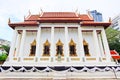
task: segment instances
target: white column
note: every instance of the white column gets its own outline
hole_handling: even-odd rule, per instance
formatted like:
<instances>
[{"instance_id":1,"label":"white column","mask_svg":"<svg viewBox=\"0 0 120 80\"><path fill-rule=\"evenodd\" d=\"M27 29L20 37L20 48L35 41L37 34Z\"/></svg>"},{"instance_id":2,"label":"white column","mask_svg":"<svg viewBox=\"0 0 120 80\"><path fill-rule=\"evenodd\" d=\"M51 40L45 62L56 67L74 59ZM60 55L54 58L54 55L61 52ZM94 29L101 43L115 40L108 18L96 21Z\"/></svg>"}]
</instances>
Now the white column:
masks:
<instances>
[{"instance_id":1,"label":"white column","mask_svg":"<svg viewBox=\"0 0 120 80\"><path fill-rule=\"evenodd\" d=\"M17 37L16 48L16 53L15 57L18 57L19 50L20 44L20 39L21 35L19 33Z\"/></svg>"},{"instance_id":2,"label":"white column","mask_svg":"<svg viewBox=\"0 0 120 80\"><path fill-rule=\"evenodd\" d=\"M94 54L96 54L97 60L98 61L99 61L101 56L100 55L100 50L98 40L97 34L96 30L93 30L93 36L94 42L94 46L95 50L94 48L95 52Z\"/></svg>"},{"instance_id":3,"label":"white column","mask_svg":"<svg viewBox=\"0 0 120 80\"><path fill-rule=\"evenodd\" d=\"M69 51L68 38L68 28L69 27L65 26L65 51L64 56L67 63L69 60Z\"/></svg>"},{"instance_id":4,"label":"white column","mask_svg":"<svg viewBox=\"0 0 120 80\"><path fill-rule=\"evenodd\" d=\"M106 56L104 55L103 46L101 39L101 36L102 35L98 34L98 40L100 47L100 53L102 57Z\"/></svg>"},{"instance_id":5,"label":"white column","mask_svg":"<svg viewBox=\"0 0 120 80\"><path fill-rule=\"evenodd\" d=\"M103 28L101 33L102 35L102 39L104 47L106 58L107 58L107 62L111 62L111 56L110 51L107 40L105 30Z\"/></svg>"},{"instance_id":6,"label":"white column","mask_svg":"<svg viewBox=\"0 0 120 80\"><path fill-rule=\"evenodd\" d=\"M78 40L79 45L78 43L80 50L79 48L80 52L79 50L81 61L85 61L83 60L85 57L85 56L83 44L83 39L81 27L80 25L78 28L78 38L79 42Z\"/></svg>"},{"instance_id":7,"label":"white column","mask_svg":"<svg viewBox=\"0 0 120 80\"><path fill-rule=\"evenodd\" d=\"M23 57L24 52L23 54L24 50L24 47L26 34L26 30L23 30L22 35L20 47L19 58L19 59L21 62L24 56Z\"/></svg>"},{"instance_id":8,"label":"white column","mask_svg":"<svg viewBox=\"0 0 120 80\"><path fill-rule=\"evenodd\" d=\"M9 54L9 61L13 61L13 59L15 48L16 41L17 35L17 30L14 30L12 41Z\"/></svg>"},{"instance_id":9,"label":"white column","mask_svg":"<svg viewBox=\"0 0 120 80\"><path fill-rule=\"evenodd\" d=\"M37 35L36 42L37 40L36 44L37 42L36 47L36 52L35 57L36 55L36 60L37 62L40 57L40 39L41 31L41 27L39 27L37 33Z\"/></svg>"},{"instance_id":10,"label":"white column","mask_svg":"<svg viewBox=\"0 0 120 80\"><path fill-rule=\"evenodd\" d=\"M53 56L55 56L55 52L54 41L54 27L52 25L51 30L51 41L50 50L51 62L53 62L55 57Z\"/></svg>"}]
</instances>

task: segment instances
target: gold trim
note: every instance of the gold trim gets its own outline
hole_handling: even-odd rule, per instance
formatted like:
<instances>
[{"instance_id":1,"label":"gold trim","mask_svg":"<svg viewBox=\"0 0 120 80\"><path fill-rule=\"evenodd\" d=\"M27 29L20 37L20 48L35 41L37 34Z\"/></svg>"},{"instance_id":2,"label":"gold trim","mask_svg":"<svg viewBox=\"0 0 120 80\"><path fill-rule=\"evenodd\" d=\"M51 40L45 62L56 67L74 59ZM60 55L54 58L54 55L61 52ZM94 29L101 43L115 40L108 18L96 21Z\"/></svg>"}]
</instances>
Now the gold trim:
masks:
<instances>
[{"instance_id":1,"label":"gold trim","mask_svg":"<svg viewBox=\"0 0 120 80\"><path fill-rule=\"evenodd\" d=\"M62 61L64 61L64 58L61 58ZM55 59L58 60L58 58Z\"/></svg>"},{"instance_id":2,"label":"gold trim","mask_svg":"<svg viewBox=\"0 0 120 80\"><path fill-rule=\"evenodd\" d=\"M85 57L86 56L91 56L89 52L88 44L84 38L83 42L83 46L85 47L86 45L87 48L87 52L89 53L85 53ZM84 47L84 52L85 52L85 48Z\"/></svg>"},{"instance_id":3,"label":"gold trim","mask_svg":"<svg viewBox=\"0 0 120 80\"><path fill-rule=\"evenodd\" d=\"M86 58L86 60L96 60L96 58Z\"/></svg>"},{"instance_id":4,"label":"gold trim","mask_svg":"<svg viewBox=\"0 0 120 80\"><path fill-rule=\"evenodd\" d=\"M62 55L60 56L64 56L63 51L63 44L60 39L59 39L57 43L56 42L56 47L59 46L62 46ZM58 54L57 52L56 55L57 57L58 55ZM56 53L57 51L57 47L56 49Z\"/></svg>"},{"instance_id":5,"label":"gold trim","mask_svg":"<svg viewBox=\"0 0 120 80\"><path fill-rule=\"evenodd\" d=\"M35 56L35 52L34 54L32 53L31 52L32 46L35 46L36 48L36 40L34 39L35 40L31 43L31 47L29 56ZM36 50L35 51L36 53Z\"/></svg>"},{"instance_id":6,"label":"gold trim","mask_svg":"<svg viewBox=\"0 0 120 80\"><path fill-rule=\"evenodd\" d=\"M102 58L102 60L106 60L106 58Z\"/></svg>"},{"instance_id":7,"label":"gold trim","mask_svg":"<svg viewBox=\"0 0 120 80\"><path fill-rule=\"evenodd\" d=\"M75 61L79 61L81 59L79 58L71 58L71 60Z\"/></svg>"},{"instance_id":8,"label":"gold trim","mask_svg":"<svg viewBox=\"0 0 120 80\"><path fill-rule=\"evenodd\" d=\"M33 45L36 46L36 40L34 38L34 40L31 44L32 47Z\"/></svg>"},{"instance_id":9,"label":"gold trim","mask_svg":"<svg viewBox=\"0 0 120 80\"><path fill-rule=\"evenodd\" d=\"M24 58L24 60L34 60L34 58Z\"/></svg>"},{"instance_id":10,"label":"gold trim","mask_svg":"<svg viewBox=\"0 0 120 80\"><path fill-rule=\"evenodd\" d=\"M43 43L44 47L47 46L49 47L49 54L44 54L44 51L45 47L43 50L43 55L41 56L50 56L50 44L48 40L48 38L44 44Z\"/></svg>"},{"instance_id":11,"label":"gold trim","mask_svg":"<svg viewBox=\"0 0 120 80\"><path fill-rule=\"evenodd\" d=\"M76 44L73 40L72 38L69 44L70 45L75 45L76 47Z\"/></svg>"},{"instance_id":12,"label":"gold trim","mask_svg":"<svg viewBox=\"0 0 120 80\"><path fill-rule=\"evenodd\" d=\"M48 38L44 44L44 46L50 46L50 44L48 40Z\"/></svg>"},{"instance_id":13,"label":"gold trim","mask_svg":"<svg viewBox=\"0 0 120 80\"><path fill-rule=\"evenodd\" d=\"M17 60L17 58L13 58L13 60Z\"/></svg>"},{"instance_id":14,"label":"gold trim","mask_svg":"<svg viewBox=\"0 0 120 80\"><path fill-rule=\"evenodd\" d=\"M75 51L76 52L71 54L69 53L70 56L77 56L76 51L76 44L73 40L72 38L71 41L69 43L69 47L72 46L74 46Z\"/></svg>"},{"instance_id":15,"label":"gold trim","mask_svg":"<svg viewBox=\"0 0 120 80\"><path fill-rule=\"evenodd\" d=\"M47 60L48 62L49 58L40 58L40 60L45 60L46 61Z\"/></svg>"},{"instance_id":16,"label":"gold trim","mask_svg":"<svg viewBox=\"0 0 120 80\"><path fill-rule=\"evenodd\" d=\"M88 45L88 44L84 39L83 41L83 45Z\"/></svg>"},{"instance_id":17,"label":"gold trim","mask_svg":"<svg viewBox=\"0 0 120 80\"><path fill-rule=\"evenodd\" d=\"M57 43L56 42L56 46L63 46L63 44L60 39L59 39Z\"/></svg>"}]
</instances>

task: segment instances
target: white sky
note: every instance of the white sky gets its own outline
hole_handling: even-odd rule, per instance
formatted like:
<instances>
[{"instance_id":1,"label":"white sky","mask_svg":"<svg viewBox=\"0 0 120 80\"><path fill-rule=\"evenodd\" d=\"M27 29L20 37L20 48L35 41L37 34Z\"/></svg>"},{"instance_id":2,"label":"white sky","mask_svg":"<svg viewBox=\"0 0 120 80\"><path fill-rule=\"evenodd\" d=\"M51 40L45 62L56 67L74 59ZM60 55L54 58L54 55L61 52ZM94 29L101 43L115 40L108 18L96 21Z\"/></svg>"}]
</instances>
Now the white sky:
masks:
<instances>
[{"instance_id":1,"label":"white sky","mask_svg":"<svg viewBox=\"0 0 120 80\"><path fill-rule=\"evenodd\" d=\"M59 12L63 11L67 11L71 12L69 11L75 12L75 11L77 8L79 13L80 12L82 14L86 13L86 10L97 10L97 11L102 13L103 15L103 17L104 21L108 21L109 16L110 17L112 18L120 13L120 0L0 0L0 38L5 39L11 41L12 39L13 31L8 25L8 18L12 19L11 20L11 22L19 22L24 20L24 16L27 16L28 15L28 11L30 10L32 14L38 14L38 12L39 14L41 7L44 12L47 11L59 11Z\"/></svg>"}]
</instances>

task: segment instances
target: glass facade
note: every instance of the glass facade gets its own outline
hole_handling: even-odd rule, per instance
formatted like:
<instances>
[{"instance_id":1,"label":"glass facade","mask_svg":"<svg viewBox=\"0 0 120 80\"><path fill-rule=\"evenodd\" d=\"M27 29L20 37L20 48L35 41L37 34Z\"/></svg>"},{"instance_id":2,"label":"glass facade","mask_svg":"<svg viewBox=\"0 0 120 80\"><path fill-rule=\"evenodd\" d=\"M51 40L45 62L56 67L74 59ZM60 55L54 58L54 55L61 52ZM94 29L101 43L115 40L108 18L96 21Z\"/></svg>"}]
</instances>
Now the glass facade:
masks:
<instances>
[{"instance_id":1,"label":"glass facade","mask_svg":"<svg viewBox=\"0 0 120 80\"><path fill-rule=\"evenodd\" d=\"M96 11L98 10L92 10L94 11L90 11L91 16L93 17L94 21L98 22L102 22L103 21L102 14L98 12Z\"/></svg>"}]
</instances>

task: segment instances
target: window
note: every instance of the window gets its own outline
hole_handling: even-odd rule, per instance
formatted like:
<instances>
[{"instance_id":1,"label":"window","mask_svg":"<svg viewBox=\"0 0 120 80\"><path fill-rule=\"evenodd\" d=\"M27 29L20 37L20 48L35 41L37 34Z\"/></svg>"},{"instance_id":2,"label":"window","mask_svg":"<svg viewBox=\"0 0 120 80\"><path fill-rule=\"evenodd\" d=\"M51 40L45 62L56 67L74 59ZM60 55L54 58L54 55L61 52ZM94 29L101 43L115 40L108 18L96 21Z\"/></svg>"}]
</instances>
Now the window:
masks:
<instances>
[{"instance_id":1,"label":"window","mask_svg":"<svg viewBox=\"0 0 120 80\"><path fill-rule=\"evenodd\" d=\"M76 45L72 39L71 40L69 44L69 48L70 56L77 56L76 51Z\"/></svg>"},{"instance_id":2,"label":"window","mask_svg":"<svg viewBox=\"0 0 120 80\"><path fill-rule=\"evenodd\" d=\"M83 41L84 48L85 56L90 56L88 47L88 43L84 40Z\"/></svg>"},{"instance_id":3,"label":"window","mask_svg":"<svg viewBox=\"0 0 120 80\"><path fill-rule=\"evenodd\" d=\"M28 56L35 56L36 50L36 40L34 40L31 44L30 55Z\"/></svg>"},{"instance_id":4,"label":"window","mask_svg":"<svg viewBox=\"0 0 120 80\"><path fill-rule=\"evenodd\" d=\"M47 39L45 43L44 43L43 56L50 56L50 44L48 40Z\"/></svg>"},{"instance_id":5,"label":"window","mask_svg":"<svg viewBox=\"0 0 120 80\"><path fill-rule=\"evenodd\" d=\"M56 56L60 55L63 56L64 56L63 53L63 44L60 40L60 38L56 44L56 53L57 51Z\"/></svg>"}]
</instances>

